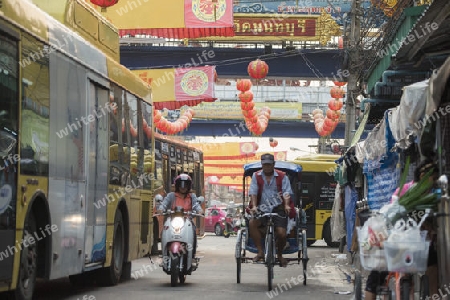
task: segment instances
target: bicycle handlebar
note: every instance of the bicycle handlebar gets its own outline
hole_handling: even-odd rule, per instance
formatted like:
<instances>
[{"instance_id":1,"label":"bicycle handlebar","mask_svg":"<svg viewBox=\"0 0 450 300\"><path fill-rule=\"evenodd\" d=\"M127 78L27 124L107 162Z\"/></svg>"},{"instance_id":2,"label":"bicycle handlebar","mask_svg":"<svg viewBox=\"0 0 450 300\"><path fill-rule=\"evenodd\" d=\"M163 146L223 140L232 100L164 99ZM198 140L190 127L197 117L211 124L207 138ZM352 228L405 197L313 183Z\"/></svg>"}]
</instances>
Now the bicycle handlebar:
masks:
<instances>
[{"instance_id":1,"label":"bicycle handlebar","mask_svg":"<svg viewBox=\"0 0 450 300\"><path fill-rule=\"evenodd\" d=\"M159 214L155 214L151 217L160 216L170 215L176 212L172 210L168 210L164 212ZM184 215L193 216L203 217L205 216L201 214L197 214L192 212L183 212Z\"/></svg>"},{"instance_id":2,"label":"bicycle handlebar","mask_svg":"<svg viewBox=\"0 0 450 300\"><path fill-rule=\"evenodd\" d=\"M258 218L260 218L274 216L281 218L286 218L286 216L282 216L277 213L261 213L261 212L255 216L253 217Z\"/></svg>"}]
</instances>

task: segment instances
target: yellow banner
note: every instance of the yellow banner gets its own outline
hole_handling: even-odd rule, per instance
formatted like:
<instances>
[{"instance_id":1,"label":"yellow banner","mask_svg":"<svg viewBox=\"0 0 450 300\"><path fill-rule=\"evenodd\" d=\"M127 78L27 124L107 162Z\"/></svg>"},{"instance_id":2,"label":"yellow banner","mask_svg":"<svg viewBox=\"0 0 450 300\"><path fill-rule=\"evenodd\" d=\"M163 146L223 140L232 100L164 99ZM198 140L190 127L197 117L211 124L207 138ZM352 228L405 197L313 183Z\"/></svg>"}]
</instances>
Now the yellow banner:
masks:
<instances>
[{"instance_id":1,"label":"yellow banner","mask_svg":"<svg viewBox=\"0 0 450 300\"><path fill-rule=\"evenodd\" d=\"M192 108L195 110L195 118L204 119L215 119L240 120L244 118L242 111L240 102L216 102L212 103L202 103ZM255 103L255 108L259 111L264 106L270 107L271 111L270 120L298 120L302 119L302 103L284 102L276 103L278 102L266 102L262 103Z\"/></svg>"},{"instance_id":2,"label":"yellow banner","mask_svg":"<svg viewBox=\"0 0 450 300\"><path fill-rule=\"evenodd\" d=\"M259 161L261 159L261 155L266 153L270 153L274 154L275 160L278 161L285 161L287 156L287 151L277 151L273 152L269 151L270 152L258 152L253 156L239 159L235 159L229 160L231 159L224 160L219 159L217 160L206 158L204 162L205 167L228 167L226 166L233 167L240 167L243 172L243 169L242 169L245 164Z\"/></svg>"},{"instance_id":3,"label":"yellow banner","mask_svg":"<svg viewBox=\"0 0 450 300\"><path fill-rule=\"evenodd\" d=\"M139 1L120 1L115 5L108 8L105 12L101 12L103 16L115 25L118 29L143 28L181 28L185 27L184 6L184 0L170 0L170 4L163 6L160 0L141 0ZM98 11L101 11L99 7L97 7Z\"/></svg>"},{"instance_id":4,"label":"yellow banner","mask_svg":"<svg viewBox=\"0 0 450 300\"><path fill-rule=\"evenodd\" d=\"M152 89L152 102L159 102L174 101L176 97L175 96L175 68L170 68L168 69L156 69L134 70L131 71L139 77L144 81L150 84Z\"/></svg>"},{"instance_id":5,"label":"yellow banner","mask_svg":"<svg viewBox=\"0 0 450 300\"><path fill-rule=\"evenodd\" d=\"M202 150L205 162L209 159L227 159L234 158L236 159L248 157L254 157L255 153L259 146L254 142L230 142L228 143L190 143L192 146Z\"/></svg>"}]
</instances>

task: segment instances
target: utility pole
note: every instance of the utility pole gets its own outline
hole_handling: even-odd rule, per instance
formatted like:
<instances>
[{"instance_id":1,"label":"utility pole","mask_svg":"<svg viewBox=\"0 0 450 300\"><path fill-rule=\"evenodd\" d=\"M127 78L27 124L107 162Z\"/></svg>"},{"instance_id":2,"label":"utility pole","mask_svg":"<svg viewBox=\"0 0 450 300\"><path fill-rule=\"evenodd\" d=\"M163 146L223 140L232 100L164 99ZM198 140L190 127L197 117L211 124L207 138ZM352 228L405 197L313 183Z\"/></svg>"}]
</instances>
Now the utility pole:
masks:
<instances>
[{"instance_id":1,"label":"utility pole","mask_svg":"<svg viewBox=\"0 0 450 300\"><path fill-rule=\"evenodd\" d=\"M352 2L351 15L351 24L349 37L346 45L349 55L348 65L350 76L349 74L348 82L346 100L346 107L345 111L346 115L345 136L345 146L349 147L352 140L355 128L355 121L356 99L359 93L358 82L359 77L360 53L360 40L361 26L360 22L361 10L361 0L355 0Z\"/></svg>"}]
</instances>

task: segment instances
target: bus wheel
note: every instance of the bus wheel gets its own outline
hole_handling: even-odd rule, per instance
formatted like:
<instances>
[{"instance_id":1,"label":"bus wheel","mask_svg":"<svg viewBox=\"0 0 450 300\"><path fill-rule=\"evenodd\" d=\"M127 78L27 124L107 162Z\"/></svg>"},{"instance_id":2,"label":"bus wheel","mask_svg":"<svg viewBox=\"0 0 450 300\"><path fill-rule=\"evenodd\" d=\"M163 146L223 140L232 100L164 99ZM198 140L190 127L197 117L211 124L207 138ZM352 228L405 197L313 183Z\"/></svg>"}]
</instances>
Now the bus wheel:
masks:
<instances>
[{"instance_id":1,"label":"bus wheel","mask_svg":"<svg viewBox=\"0 0 450 300\"><path fill-rule=\"evenodd\" d=\"M14 292L14 299L19 300L31 300L35 286L37 272L38 246L36 242L31 244L27 247L23 247L21 252L20 265L17 286ZM24 233L24 240L29 240L37 230L37 225L35 216L33 212L30 212L25 224Z\"/></svg>"},{"instance_id":2,"label":"bus wheel","mask_svg":"<svg viewBox=\"0 0 450 300\"><path fill-rule=\"evenodd\" d=\"M110 266L105 268L100 269L97 278L97 284L105 286L110 286L118 284L121 277L124 260L124 255L125 245L124 241L125 237L124 227L122 213L120 210L117 210L115 215L114 224L113 246L111 262Z\"/></svg>"},{"instance_id":3,"label":"bus wheel","mask_svg":"<svg viewBox=\"0 0 450 300\"><path fill-rule=\"evenodd\" d=\"M330 219L329 219L324 223L323 227L323 231L322 234L323 238L329 247L337 248L340 244L340 242L332 242L331 230Z\"/></svg>"},{"instance_id":4,"label":"bus wheel","mask_svg":"<svg viewBox=\"0 0 450 300\"><path fill-rule=\"evenodd\" d=\"M307 246L309 247L313 245L316 241L317 240L307 240Z\"/></svg>"}]
</instances>

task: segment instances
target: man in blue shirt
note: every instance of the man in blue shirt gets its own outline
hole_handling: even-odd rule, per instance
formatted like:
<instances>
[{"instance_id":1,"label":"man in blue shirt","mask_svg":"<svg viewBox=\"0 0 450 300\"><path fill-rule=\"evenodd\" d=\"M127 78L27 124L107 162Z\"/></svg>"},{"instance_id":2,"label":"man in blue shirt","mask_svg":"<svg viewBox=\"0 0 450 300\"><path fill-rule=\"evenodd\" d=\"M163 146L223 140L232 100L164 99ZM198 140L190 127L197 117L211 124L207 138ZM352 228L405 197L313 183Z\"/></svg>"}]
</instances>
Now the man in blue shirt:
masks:
<instances>
[{"instance_id":1,"label":"man in blue shirt","mask_svg":"<svg viewBox=\"0 0 450 300\"><path fill-rule=\"evenodd\" d=\"M262 170L253 174L249 190L250 202L249 208L252 215L259 209L262 213L275 212L283 217L274 217L273 221L275 225L275 232L277 239L277 252L280 266L286 267L288 261L281 256L286 243L286 231L288 219L288 215L295 215L295 211L292 207L290 199L292 191L289 179L284 173L275 169L275 163L273 154L266 153L261 156ZM261 241L264 234L267 223L267 219L261 219L251 218L249 225L250 237L253 239L258 250L258 255L252 260L256 262L264 260L264 253Z\"/></svg>"}]
</instances>

